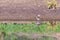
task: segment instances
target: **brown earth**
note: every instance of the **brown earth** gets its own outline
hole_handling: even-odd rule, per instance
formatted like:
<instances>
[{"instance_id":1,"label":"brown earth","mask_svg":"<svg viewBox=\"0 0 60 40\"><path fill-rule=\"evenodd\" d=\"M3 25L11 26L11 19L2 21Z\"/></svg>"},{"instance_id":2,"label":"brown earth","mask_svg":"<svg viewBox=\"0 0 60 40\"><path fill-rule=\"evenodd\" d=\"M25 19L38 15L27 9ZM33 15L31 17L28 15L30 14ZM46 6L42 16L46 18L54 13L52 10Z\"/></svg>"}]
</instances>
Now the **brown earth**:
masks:
<instances>
[{"instance_id":1,"label":"brown earth","mask_svg":"<svg viewBox=\"0 0 60 40\"><path fill-rule=\"evenodd\" d=\"M53 40L60 40L60 33L52 33L52 34L48 34L48 33L42 33L42 34L41 33L22 33L23 32L15 33L15 35L21 37L24 36L24 37L30 38L30 39L39 40L40 37L40 39L43 38L44 39L44 38L47 38L48 40L52 40L53 39ZM48 39L48 37L51 37L52 39ZM46 39L45 40L46 40Z\"/></svg>"},{"instance_id":2,"label":"brown earth","mask_svg":"<svg viewBox=\"0 0 60 40\"><path fill-rule=\"evenodd\" d=\"M49 10L46 5L45 0L36 0L38 1L34 0L17 0L19 1L15 0L7 0L3 1L5 0L0 0L0 5L1 3L0 8L0 21L19 21L23 20L27 21L25 20L31 21L36 20L36 16L39 15L41 15L40 19L41 17L41 20L60 20L60 7L59 7L55 10ZM59 4L60 1L58 0L57 0Z\"/></svg>"}]
</instances>

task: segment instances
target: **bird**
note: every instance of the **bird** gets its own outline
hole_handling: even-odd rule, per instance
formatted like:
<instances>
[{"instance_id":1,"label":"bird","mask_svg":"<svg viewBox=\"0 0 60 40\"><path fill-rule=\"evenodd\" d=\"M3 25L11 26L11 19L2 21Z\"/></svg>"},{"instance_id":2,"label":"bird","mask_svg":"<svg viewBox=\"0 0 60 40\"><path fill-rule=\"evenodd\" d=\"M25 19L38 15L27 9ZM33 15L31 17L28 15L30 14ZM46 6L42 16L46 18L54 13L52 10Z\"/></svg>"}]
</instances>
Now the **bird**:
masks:
<instances>
[{"instance_id":1,"label":"bird","mask_svg":"<svg viewBox=\"0 0 60 40\"><path fill-rule=\"evenodd\" d=\"M54 11L57 7L57 1L55 0L49 0L51 1L47 0L46 0L48 9L53 9ZM52 26L56 25L56 21L49 21L49 22Z\"/></svg>"}]
</instances>

